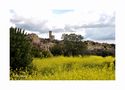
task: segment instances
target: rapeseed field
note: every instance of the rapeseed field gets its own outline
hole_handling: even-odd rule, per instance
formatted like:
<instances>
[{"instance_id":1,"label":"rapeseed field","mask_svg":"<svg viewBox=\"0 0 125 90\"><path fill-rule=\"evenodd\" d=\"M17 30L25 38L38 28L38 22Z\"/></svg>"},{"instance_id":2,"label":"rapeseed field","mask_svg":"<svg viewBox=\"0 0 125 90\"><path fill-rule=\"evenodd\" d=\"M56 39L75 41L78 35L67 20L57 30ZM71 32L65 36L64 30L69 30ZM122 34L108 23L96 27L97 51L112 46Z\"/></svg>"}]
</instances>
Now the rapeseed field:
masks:
<instances>
[{"instance_id":1,"label":"rapeseed field","mask_svg":"<svg viewBox=\"0 0 125 90\"><path fill-rule=\"evenodd\" d=\"M44 58L42 59L38 58L34 58L33 62L32 63L32 67L30 71L29 69L23 70L10 70L10 80L115 80L115 72L114 57L110 56L105 57L97 56L89 56L69 57L59 56L57 57Z\"/></svg>"}]
</instances>

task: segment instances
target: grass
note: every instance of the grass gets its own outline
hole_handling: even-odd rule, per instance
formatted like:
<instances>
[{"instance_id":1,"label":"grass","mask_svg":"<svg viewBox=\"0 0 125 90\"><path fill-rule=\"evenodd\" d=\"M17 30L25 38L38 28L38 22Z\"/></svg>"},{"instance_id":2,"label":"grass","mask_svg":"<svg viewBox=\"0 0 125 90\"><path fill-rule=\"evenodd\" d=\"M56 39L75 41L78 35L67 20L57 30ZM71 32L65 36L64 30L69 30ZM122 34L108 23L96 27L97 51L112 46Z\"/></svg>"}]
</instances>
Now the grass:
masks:
<instances>
[{"instance_id":1,"label":"grass","mask_svg":"<svg viewBox=\"0 0 125 90\"><path fill-rule=\"evenodd\" d=\"M39 58L34 58L33 63L32 61L33 68L34 69L30 71L26 70L24 71L20 70L19 69L18 74L16 70L14 71L11 70L10 73L10 79L13 80L115 80L115 74L114 63L113 65L114 58L110 56L106 57L97 56L93 56L75 57L66 57L61 56L57 57L54 57L41 59Z\"/></svg>"}]
</instances>

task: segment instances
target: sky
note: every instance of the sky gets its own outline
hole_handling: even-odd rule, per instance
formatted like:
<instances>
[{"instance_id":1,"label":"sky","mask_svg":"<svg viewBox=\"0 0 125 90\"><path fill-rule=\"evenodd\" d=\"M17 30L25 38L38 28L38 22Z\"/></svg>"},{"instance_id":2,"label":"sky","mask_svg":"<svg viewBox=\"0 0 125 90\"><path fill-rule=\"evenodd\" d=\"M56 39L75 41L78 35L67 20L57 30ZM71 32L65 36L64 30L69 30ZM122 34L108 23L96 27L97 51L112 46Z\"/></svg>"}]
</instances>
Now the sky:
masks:
<instances>
[{"instance_id":1,"label":"sky","mask_svg":"<svg viewBox=\"0 0 125 90\"><path fill-rule=\"evenodd\" d=\"M60 40L63 33L69 33L67 34L74 33L79 34L83 36L84 36L84 40L91 40L101 42L115 43L115 5L113 4L114 0L68 0L12 0L10 4L9 15L10 13L10 20L11 26L13 26L25 29L27 33L34 33L38 34L38 36L43 38L47 38L49 37L48 34L49 31L53 31L53 35L55 35L55 38Z\"/></svg>"}]
</instances>

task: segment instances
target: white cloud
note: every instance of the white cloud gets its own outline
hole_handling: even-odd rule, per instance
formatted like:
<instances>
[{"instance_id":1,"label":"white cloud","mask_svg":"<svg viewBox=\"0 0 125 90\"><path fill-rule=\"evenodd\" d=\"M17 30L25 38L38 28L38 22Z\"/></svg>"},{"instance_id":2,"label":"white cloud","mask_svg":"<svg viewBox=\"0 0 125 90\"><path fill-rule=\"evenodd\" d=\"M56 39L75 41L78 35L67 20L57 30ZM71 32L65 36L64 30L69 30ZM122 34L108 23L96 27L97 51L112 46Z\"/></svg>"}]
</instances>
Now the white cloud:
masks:
<instances>
[{"instance_id":1,"label":"white cloud","mask_svg":"<svg viewBox=\"0 0 125 90\"><path fill-rule=\"evenodd\" d=\"M67 33L72 32L76 32L74 33L85 35L86 38L90 38L96 40L106 40L110 39L114 40L115 26L115 17L114 13L115 9L115 1L111 0L109 3L109 0L64 0L19 0L14 0L10 3L11 7L10 9L11 15L10 22L14 24L19 27L23 28L30 31L37 32L40 34L44 34L43 36L46 37L45 33L48 33L49 30L52 30L58 39L61 37L60 35L65 32ZM110 2L114 2L112 4L112 6ZM103 33L107 33L106 35Z\"/></svg>"}]
</instances>

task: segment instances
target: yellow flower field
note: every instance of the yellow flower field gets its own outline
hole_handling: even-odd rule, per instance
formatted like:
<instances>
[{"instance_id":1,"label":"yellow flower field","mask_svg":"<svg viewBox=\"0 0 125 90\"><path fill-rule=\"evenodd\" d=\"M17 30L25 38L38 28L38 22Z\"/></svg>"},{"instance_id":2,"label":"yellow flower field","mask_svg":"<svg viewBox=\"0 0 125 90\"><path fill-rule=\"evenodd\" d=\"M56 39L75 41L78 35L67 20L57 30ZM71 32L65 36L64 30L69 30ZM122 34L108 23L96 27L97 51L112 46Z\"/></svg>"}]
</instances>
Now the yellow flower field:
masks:
<instances>
[{"instance_id":1,"label":"yellow flower field","mask_svg":"<svg viewBox=\"0 0 125 90\"><path fill-rule=\"evenodd\" d=\"M23 71L22 70L16 71L17 70L13 71L11 69L10 74L10 80L115 80L115 67L113 61L114 63L114 57L108 56L109 57L93 56L86 56L80 57L82 56L76 57L69 57L59 56L57 57L53 57L41 59L39 58L34 58L33 62L32 63L33 67L31 71L27 70Z\"/></svg>"}]
</instances>

